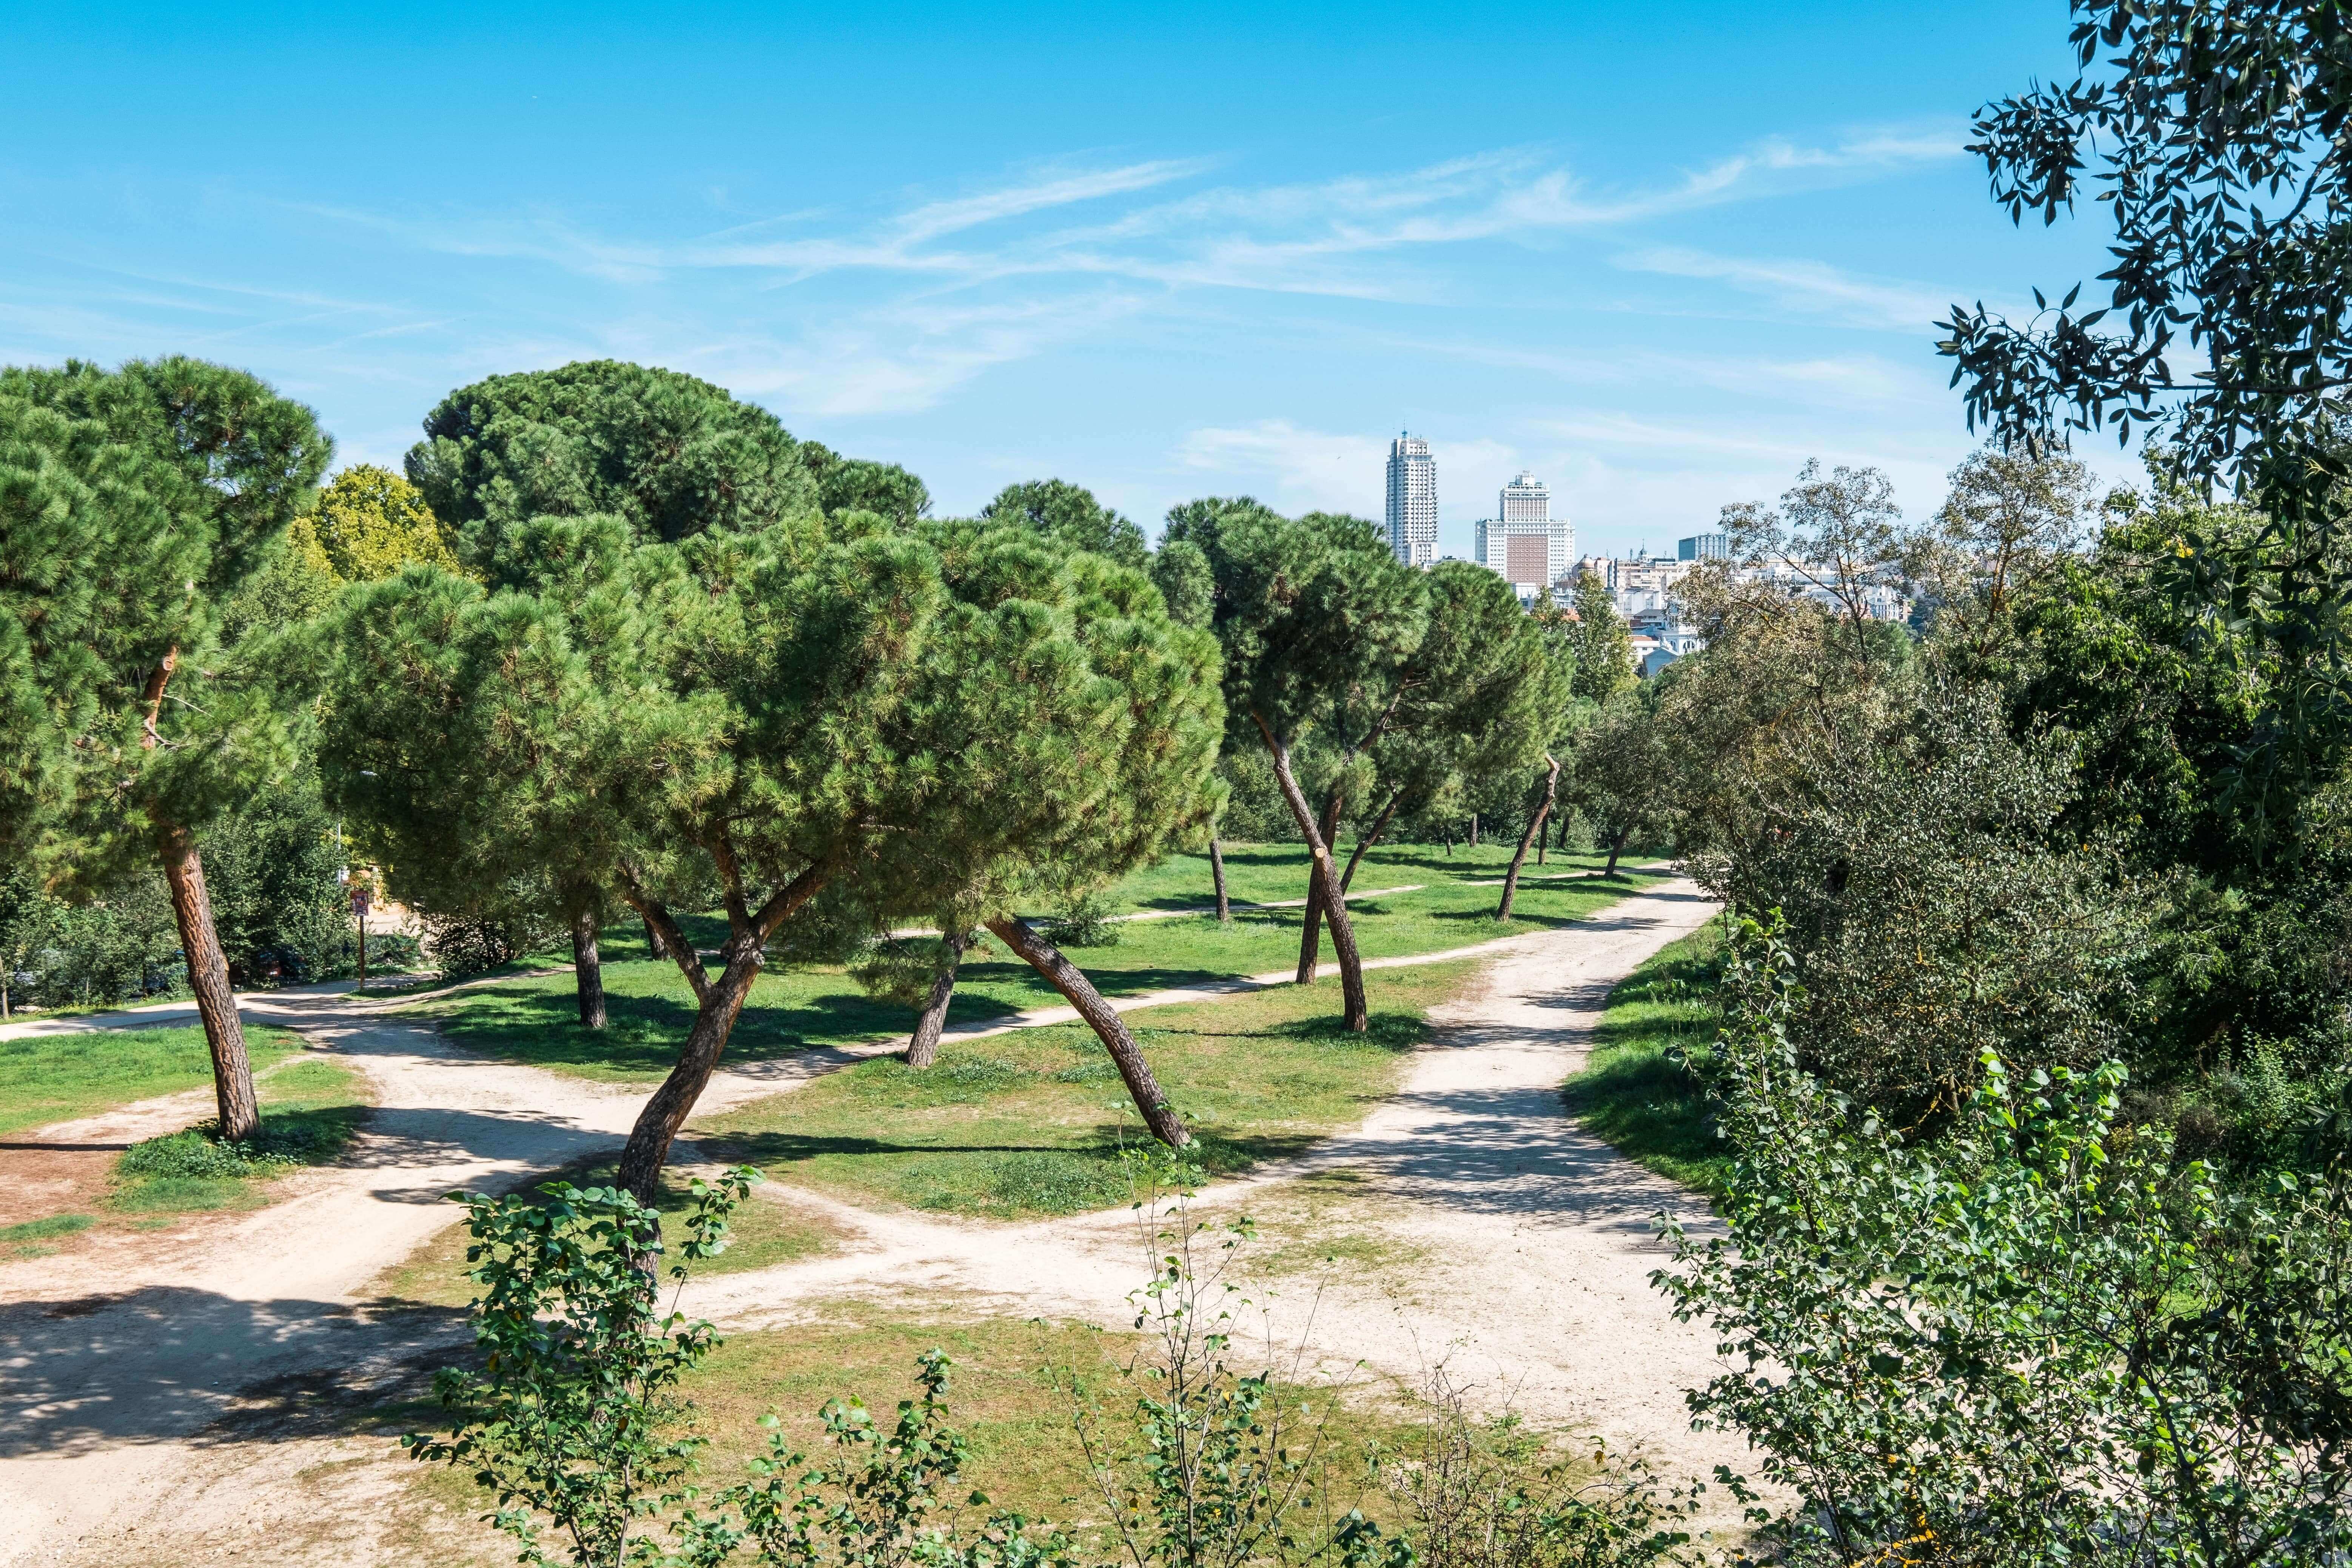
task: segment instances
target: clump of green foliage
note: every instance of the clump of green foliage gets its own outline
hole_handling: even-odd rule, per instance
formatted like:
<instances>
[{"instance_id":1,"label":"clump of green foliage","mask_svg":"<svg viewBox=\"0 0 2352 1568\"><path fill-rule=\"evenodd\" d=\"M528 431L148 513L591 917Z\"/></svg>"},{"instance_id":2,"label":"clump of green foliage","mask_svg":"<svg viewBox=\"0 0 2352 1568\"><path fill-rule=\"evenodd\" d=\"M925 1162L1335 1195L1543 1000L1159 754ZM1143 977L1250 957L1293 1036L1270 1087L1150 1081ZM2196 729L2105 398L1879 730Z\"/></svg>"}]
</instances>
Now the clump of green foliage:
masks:
<instances>
[{"instance_id":1,"label":"clump of green foliage","mask_svg":"<svg viewBox=\"0 0 2352 1568\"><path fill-rule=\"evenodd\" d=\"M856 1398L829 1400L818 1413L828 1454L815 1462L793 1448L772 1415L767 1445L742 1481L707 1489L693 1480L701 1448L685 1382L719 1342L709 1325L657 1310L660 1226L625 1190L548 1183L536 1197L467 1197L478 1371L445 1370L437 1389L455 1419L445 1436L404 1436L412 1457L468 1468L499 1503L490 1520L521 1544L519 1562L617 1568L1078 1568L1082 1541L1054 1522L996 1508L971 1482L972 1447L950 1421L950 1361L936 1348L918 1357L917 1391L886 1425ZM1130 1568L1630 1568L1675 1560L1696 1489L1667 1496L1641 1466L1564 1464L1560 1447L1508 1421L1477 1421L1443 1383L1411 1443L1374 1450L1366 1483L1384 1493L1401 1522L1386 1531L1347 1502L1330 1458L1339 1389L1307 1387L1299 1345L1280 1363L1245 1364L1236 1322L1248 1305L1227 1278L1255 1229L1245 1219L1212 1229L1189 1212L1201 1172L1146 1150L1126 1165L1152 1278L1132 1299L1148 1350L1122 1378L1123 1409L1068 1365L1044 1369L1068 1398L1090 1488L1108 1504L1107 1539ZM758 1174L746 1167L697 1185L673 1280L727 1247L728 1219Z\"/></svg>"},{"instance_id":2,"label":"clump of green foliage","mask_svg":"<svg viewBox=\"0 0 2352 1568\"><path fill-rule=\"evenodd\" d=\"M2159 1130L2121 1124L2122 1066L2034 1070L2022 1084L1990 1052L1972 1094L1939 1138L1912 1139L1804 1069L1791 1027L1804 1007L1796 956L1774 929L1744 923L1727 972L1728 1016L1717 1047L1725 1131L1738 1158L1722 1208L1730 1234L1701 1243L1668 1222L1677 1259L1654 1278L1684 1319L1710 1322L1732 1367L1689 1397L1699 1424L1740 1432L1763 1456L1762 1473L1792 1500L1753 1512L1771 1557L1790 1564L1927 1562L2320 1564L2352 1548L2352 1144L2343 1117L2307 1174L2275 1173L2256 1191L2229 1186L2208 1162L2181 1156Z\"/></svg>"}]
</instances>

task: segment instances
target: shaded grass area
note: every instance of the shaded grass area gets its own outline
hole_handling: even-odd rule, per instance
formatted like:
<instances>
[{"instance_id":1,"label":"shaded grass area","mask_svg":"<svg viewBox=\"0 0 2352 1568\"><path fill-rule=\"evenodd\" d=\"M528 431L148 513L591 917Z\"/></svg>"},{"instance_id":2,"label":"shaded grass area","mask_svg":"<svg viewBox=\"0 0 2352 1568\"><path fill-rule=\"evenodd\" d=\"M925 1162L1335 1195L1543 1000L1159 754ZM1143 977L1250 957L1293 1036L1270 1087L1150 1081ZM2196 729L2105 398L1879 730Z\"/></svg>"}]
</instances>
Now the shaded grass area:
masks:
<instances>
[{"instance_id":1,"label":"shaded grass area","mask_svg":"<svg viewBox=\"0 0 2352 1568\"><path fill-rule=\"evenodd\" d=\"M273 1181L299 1168L339 1159L367 1111L364 1080L355 1068L332 1058L312 1057L287 1063L256 1080L263 1123L257 1138L243 1147L222 1146L199 1127L136 1144L117 1161L115 1186L108 1205L121 1214L173 1214L264 1207L271 1200Z\"/></svg>"},{"instance_id":2,"label":"shaded grass area","mask_svg":"<svg viewBox=\"0 0 2352 1568\"><path fill-rule=\"evenodd\" d=\"M724 1253L692 1266L697 1276L761 1269L830 1251L838 1238L835 1229L794 1206L787 1195L757 1187L737 1208L729 1222L730 1245ZM453 1223L375 1281L374 1291L383 1300L398 1304L463 1308L473 1300L479 1288L467 1275L467 1252L472 1240L461 1213L452 1205ZM665 1239L673 1249L686 1234L678 1222L694 1206L689 1177L666 1171L656 1206L663 1216ZM544 1185L562 1180L581 1187L612 1184L617 1165L611 1160L580 1163L533 1176L514 1190L535 1194Z\"/></svg>"},{"instance_id":3,"label":"shaded grass area","mask_svg":"<svg viewBox=\"0 0 2352 1568\"><path fill-rule=\"evenodd\" d=\"M418 1005L455 1043L488 1055L611 1082L648 1083L667 1074L695 1016L691 989L672 963L648 961L637 921L614 925L603 937L609 1026L599 1033L579 1028L572 974L524 976ZM1491 920L1499 889L1477 884L1502 876L1511 847L1488 845L1445 857L1441 849L1405 846L1374 849L1354 884L1360 889L1424 882L1421 891L1349 904L1360 944L1368 959L1434 952L1576 922L1660 875L1637 868L1598 878L1599 857L1555 854L1549 868L1528 867L1511 921ZM1125 997L1240 975L1281 972L1297 963L1301 910L1240 911L1229 925L1203 917L1115 923L1116 945L1072 950L1071 955L1107 996ZM766 1059L803 1047L866 1043L910 1030L914 1014L905 1004L869 996L838 966L779 967L760 976L727 1047L730 1059ZM950 1023L981 1022L1061 1001L1041 977L991 942L961 965ZM1308 858L1301 846L1234 847L1225 857L1236 896L1297 897L1305 891ZM1184 906L1208 895L1205 858L1180 855L1127 879L1109 896L1118 908ZM712 947L725 938L723 921L697 916L683 922L698 945ZM1327 933L1321 950L1326 964L1337 959Z\"/></svg>"},{"instance_id":4,"label":"shaded grass area","mask_svg":"<svg viewBox=\"0 0 2352 1568\"><path fill-rule=\"evenodd\" d=\"M1702 1077L1718 1021L1715 995L1722 969L1724 940L1718 926L1710 925L1675 942L1654 955L1612 992L1587 1065L1562 1089L1567 1109L1578 1123L1644 1167L1711 1194L1720 1194L1729 1175L1732 1158L1716 1133L1712 1107Z\"/></svg>"},{"instance_id":5,"label":"shaded grass area","mask_svg":"<svg viewBox=\"0 0 2352 1568\"><path fill-rule=\"evenodd\" d=\"M1131 1195L1121 1152L1147 1142L1118 1076L1090 1030L1069 1025L947 1045L934 1068L913 1072L896 1058L875 1058L807 1085L697 1124L706 1149L760 1165L772 1178L860 1202L996 1218L1068 1214L1124 1205ZM1228 1175L1300 1152L1338 1129L1353 1125L1398 1082L1407 1054L1425 1037L1424 1010L1454 993L1473 972L1467 962L1367 974L1371 1029L1349 1036L1331 1012L1337 984L1277 988L1133 1016L1129 1021L1163 1089L1194 1131L1197 1162L1212 1175Z\"/></svg>"},{"instance_id":6,"label":"shaded grass area","mask_svg":"<svg viewBox=\"0 0 2352 1568\"><path fill-rule=\"evenodd\" d=\"M148 1029L105 1029L0 1040L0 1134L98 1114L143 1100L211 1085L213 1078L210 1057L201 1026ZM247 1025L247 1050L257 1072L301 1049L301 1040L289 1031Z\"/></svg>"}]
</instances>

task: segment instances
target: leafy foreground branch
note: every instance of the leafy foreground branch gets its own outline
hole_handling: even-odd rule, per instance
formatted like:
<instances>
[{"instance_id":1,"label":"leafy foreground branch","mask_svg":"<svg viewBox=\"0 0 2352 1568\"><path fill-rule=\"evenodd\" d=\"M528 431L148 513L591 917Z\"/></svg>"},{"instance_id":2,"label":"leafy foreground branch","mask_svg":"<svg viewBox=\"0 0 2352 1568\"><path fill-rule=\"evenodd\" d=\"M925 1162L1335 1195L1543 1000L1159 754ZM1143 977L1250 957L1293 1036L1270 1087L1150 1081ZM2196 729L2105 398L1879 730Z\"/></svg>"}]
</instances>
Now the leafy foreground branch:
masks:
<instances>
[{"instance_id":1,"label":"leafy foreground branch","mask_svg":"<svg viewBox=\"0 0 2352 1568\"><path fill-rule=\"evenodd\" d=\"M694 1481L702 1447L681 1384L719 1342L710 1325L658 1310L652 1256L662 1248L653 1215L625 1190L553 1184L535 1197L467 1197L479 1370L443 1372L436 1391L456 1419L445 1436L403 1438L412 1457L468 1468L498 1501L489 1521L520 1543L519 1562L619 1568L1079 1568L1088 1545L1062 1526L996 1506L965 1477L971 1445L949 1422L950 1361L935 1349L918 1358L918 1391L886 1428L859 1401L831 1400L819 1411L827 1453L812 1463L774 1429L746 1480L706 1491ZM1199 1173L1160 1153L1136 1159L1138 1229L1153 1277L1133 1298L1146 1348L1127 1370L1131 1401L1066 1365L1045 1369L1069 1408L1091 1489L1108 1508L1104 1543L1129 1568L1600 1568L1668 1561L1685 1547L1696 1489L1667 1498L1640 1465L1574 1463L1513 1420L1478 1421L1441 1370L1403 1442L1341 1453L1339 1388L1307 1384L1304 1345L1267 1346L1263 1370L1244 1367L1235 1328L1251 1305L1232 1279L1249 1221L1213 1230L1189 1212ZM727 1246L727 1218L759 1177L747 1167L696 1186L674 1279Z\"/></svg>"},{"instance_id":2,"label":"leafy foreground branch","mask_svg":"<svg viewBox=\"0 0 2352 1568\"><path fill-rule=\"evenodd\" d=\"M1801 1068L1786 1026L1802 996L1779 931L1744 921L1727 977L1727 1023L1718 1045L1725 1129L1739 1157L1724 1208L1730 1236L1700 1245L1669 1223L1677 1266L1654 1277L1683 1319L1712 1321L1735 1370L1689 1396L1700 1425L1740 1431L1764 1454L1763 1476L1797 1495L1783 1513L1753 1510L1770 1554L1788 1563L2048 1563L2262 1565L2341 1563L2352 1547L2352 1175L2339 1116L2309 1175L2276 1174L2258 1194L2230 1190L2203 1161L2178 1159L2163 1136L2116 1124L2124 1070L2035 1072L2021 1090L1989 1052L1979 1089L1934 1142L1912 1142L1830 1092Z\"/></svg>"}]
</instances>

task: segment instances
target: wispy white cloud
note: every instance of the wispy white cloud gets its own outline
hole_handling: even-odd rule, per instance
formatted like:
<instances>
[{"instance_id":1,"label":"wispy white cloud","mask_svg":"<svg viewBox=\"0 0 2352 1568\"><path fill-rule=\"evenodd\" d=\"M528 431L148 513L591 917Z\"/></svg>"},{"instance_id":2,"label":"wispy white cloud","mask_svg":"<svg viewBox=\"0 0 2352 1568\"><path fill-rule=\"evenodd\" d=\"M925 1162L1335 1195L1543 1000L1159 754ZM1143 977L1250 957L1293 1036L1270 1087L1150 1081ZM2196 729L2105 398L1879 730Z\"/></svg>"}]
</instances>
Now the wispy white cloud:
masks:
<instances>
[{"instance_id":1,"label":"wispy white cloud","mask_svg":"<svg viewBox=\"0 0 2352 1568\"><path fill-rule=\"evenodd\" d=\"M1681 247L1654 247L1620 256L1615 263L1625 269L1723 282L1742 292L1767 300L1779 309L1835 318L1849 326L1924 332L1948 315L1959 290L1862 275L1822 262L1801 258L1757 259L1723 257Z\"/></svg>"},{"instance_id":2,"label":"wispy white cloud","mask_svg":"<svg viewBox=\"0 0 2352 1568\"><path fill-rule=\"evenodd\" d=\"M817 232L761 236L781 226L812 231L832 213L782 214L677 245L639 242L600 236L562 214L540 212L483 219L390 215L341 206L305 209L447 254L536 259L616 284L644 284L683 270L754 270L793 282L839 270L919 275L954 285L1055 274L1106 275L1173 288L1219 288L1391 299L1412 291L1412 281L1367 264L1380 258L1485 241L1537 243L1569 231L1595 230L1833 181L1865 177L1958 153L1958 133L1941 130L1867 132L1825 146L1773 139L1647 187L1606 187L1536 149L1503 149L1402 171L1256 187L1229 184L1138 203L1078 224L1043 227L1015 222L1150 194L1208 173L1212 159L1155 160L1094 169L1054 169Z\"/></svg>"}]
</instances>

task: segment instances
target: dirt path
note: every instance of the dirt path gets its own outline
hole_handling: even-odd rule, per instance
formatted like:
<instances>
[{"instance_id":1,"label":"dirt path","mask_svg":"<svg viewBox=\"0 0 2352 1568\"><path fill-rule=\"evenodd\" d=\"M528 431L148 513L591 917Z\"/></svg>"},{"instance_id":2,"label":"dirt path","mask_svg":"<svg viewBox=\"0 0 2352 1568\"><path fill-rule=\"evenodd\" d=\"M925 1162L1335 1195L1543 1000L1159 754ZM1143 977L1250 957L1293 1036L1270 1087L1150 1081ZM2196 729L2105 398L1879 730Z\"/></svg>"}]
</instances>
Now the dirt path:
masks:
<instances>
[{"instance_id":1,"label":"dirt path","mask_svg":"<svg viewBox=\"0 0 2352 1568\"><path fill-rule=\"evenodd\" d=\"M258 1489L297 1481L205 1443L204 1430L258 1384L295 1386L327 1369L350 1388L461 1333L451 1313L373 1310L361 1299L370 1281L455 1217L441 1197L618 1145L643 1094L458 1053L425 1028L383 1016L393 1003L280 994L255 1015L294 1026L365 1070L379 1102L346 1165L298 1176L295 1195L267 1209L0 1269L0 1564L119 1560L159 1506L187 1521L270 1511ZM1702 1337L1670 1322L1645 1283L1659 1257L1647 1219L1687 1194L1630 1166L1566 1124L1555 1094L1610 986L1663 942L1704 921L1709 910L1690 884L1675 881L1631 897L1570 928L1392 963L1496 954L1483 991L1449 1009L1402 1096L1297 1165L1213 1192L1212 1204L1281 1205L1306 1191L1344 1186L1349 1196L1325 1216L1416 1260L1405 1279L1327 1291L1312 1340L1335 1360L1360 1358L1402 1377L1447 1354L1475 1376L1507 1368L1524 1410L1650 1445L1667 1462L1711 1460L1681 1428L1677 1390L1706 1370ZM738 1328L795 1321L829 1298L961 1291L970 1306L1121 1321L1139 1270L1124 1214L1005 1228L839 1211L856 1238L845 1251L785 1268L713 1279L688 1305ZM786 1089L888 1043L854 1053L812 1051L727 1072L702 1102L706 1112ZM1123 1008L1195 999L1287 975L1129 1000ZM1060 1021L1066 1009L1044 1009L968 1035ZM352 1541L333 1559L364 1563L372 1552ZM163 1107L116 1113L132 1123Z\"/></svg>"},{"instance_id":2,"label":"dirt path","mask_svg":"<svg viewBox=\"0 0 2352 1568\"><path fill-rule=\"evenodd\" d=\"M1357 1362L1411 1384L1439 1360L1491 1394L1507 1382L1526 1415L1603 1433L1616 1447L1643 1447L1671 1472L1705 1475L1738 1447L1690 1434L1678 1394L1717 1370L1708 1334L1674 1321L1647 1278L1666 1258L1651 1227L1659 1210L1677 1211L1702 1234L1710 1221L1688 1190L1634 1167L1560 1114L1558 1086L1580 1065L1609 991L1661 944L1703 923L1714 910L1688 881L1676 881L1629 898L1564 931L1507 942L1474 992L1432 1016L1437 1033L1402 1089L1354 1131L1326 1142L1302 1159L1208 1191L1202 1212L1286 1216L1312 1209L1310 1232L1395 1258L1391 1267L1318 1280L1312 1263L1282 1283L1270 1328L1280 1342L1306 1340L1335 1371ZM822 1315L825 1301L845 1294L1122 1324L1131 1314L1126 1300L1149 1269L1125 1211L1009 1226L946 1222L914 1214L877 1215L788 1189L762 1188L764 1196L817 1207L854 1241L830 1256L765 1271L716 1276L686 1292L685 1310L737 1329L778 1326Z\"/></svg>"}]
</instances>

